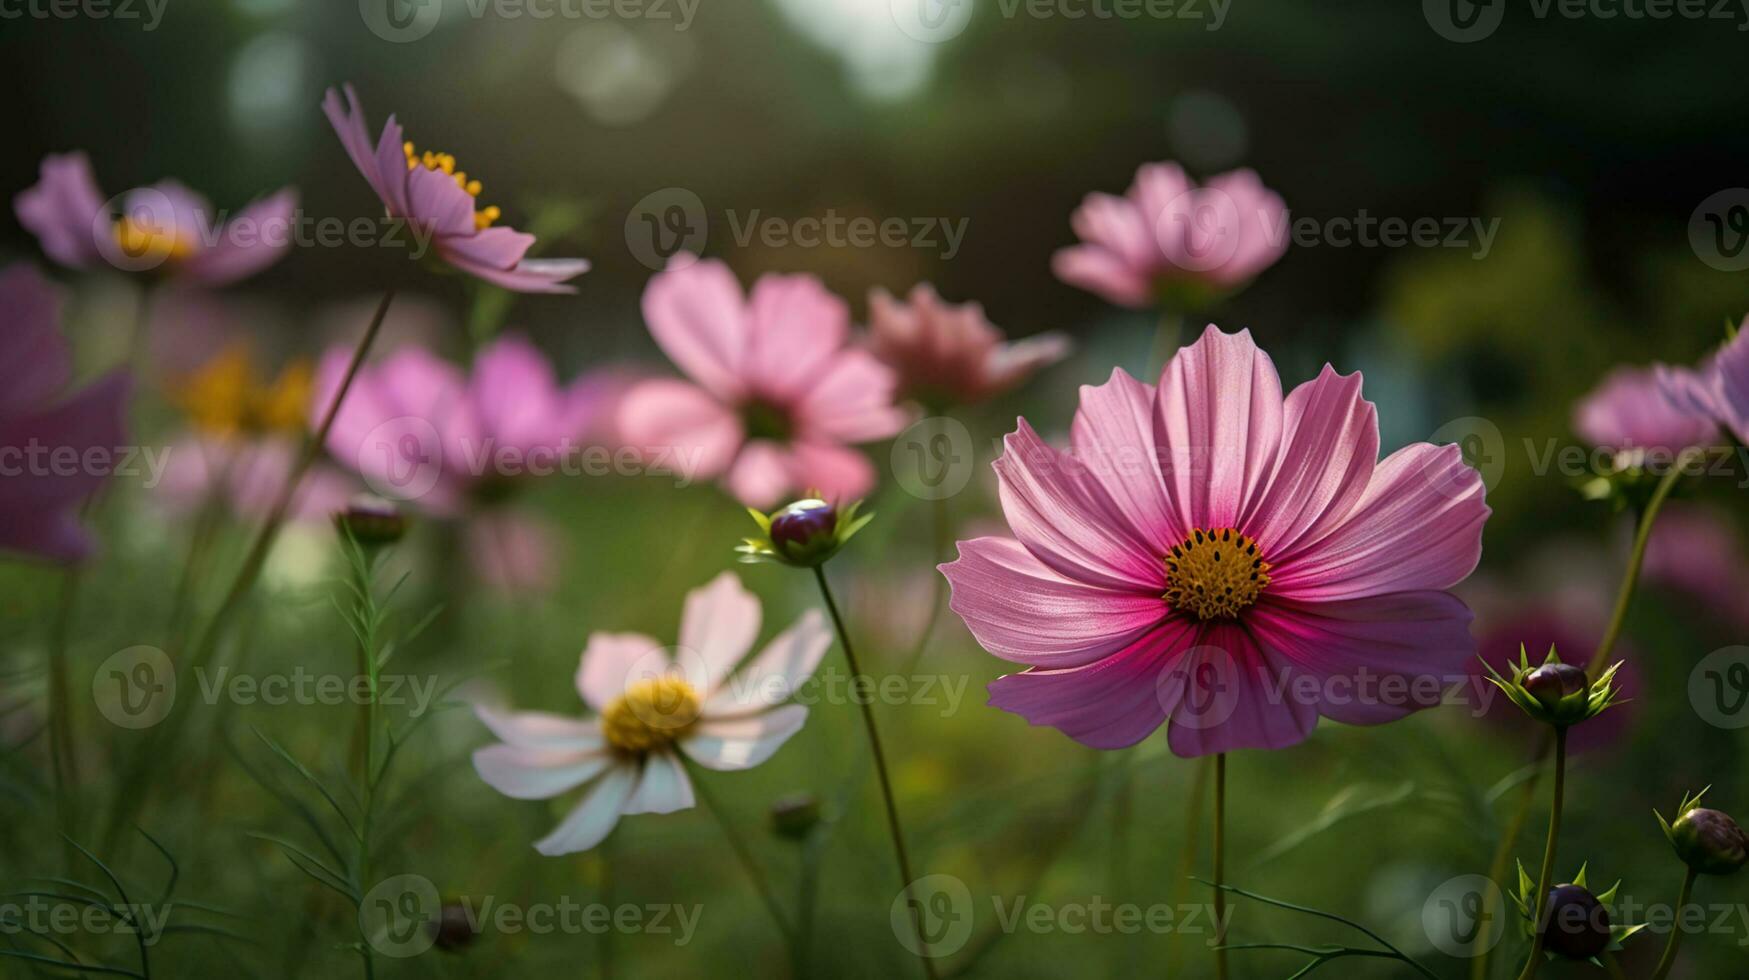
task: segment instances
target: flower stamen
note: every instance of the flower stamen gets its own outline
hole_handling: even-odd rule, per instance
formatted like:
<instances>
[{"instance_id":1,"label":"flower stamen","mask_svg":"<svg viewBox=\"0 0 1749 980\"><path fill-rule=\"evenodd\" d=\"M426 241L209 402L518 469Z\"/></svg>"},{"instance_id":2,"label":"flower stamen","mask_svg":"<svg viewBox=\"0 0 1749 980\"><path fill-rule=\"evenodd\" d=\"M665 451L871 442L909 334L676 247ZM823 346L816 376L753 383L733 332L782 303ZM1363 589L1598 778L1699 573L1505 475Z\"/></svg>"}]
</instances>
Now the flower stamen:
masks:
<instances>
[{"instance_id":1,"label":"flower stamen","mask_svg":"<svg viewBox=\"0 0 1749 980\"><path fill-rule=\"evenodd\" d=\"M627 685L624 693L612 702L602 714L602 730L609 744L619 752L634 755L647 753L670 744L686 733L699 718L702 703L698 693L685 678L672 674L665 674L640 680Z\"/></svg>"},{"instance_id":2,"label":"flower stamen","mask_svg":"<svg viewBox=\"0 0 1749 980\"><path fill-rule=\"evenodd\" d=\"M1255 540L1231 528L1198 529L1181 544L1174 546L1164 560L1169 582L1163 597L1172 608L1189 612L1201 620L1234 617L1254 604L1270 580L1269 572L1272 566L1264 560Z\"/></svg>"},{"instance_id":3,"label":"flower stamen","mask_svg":"<svg viewBox=\"0 0 1749 980\"><path fill-rule=\"evenodd\" d=\"M418 152L413 141L405 141L403 147L409 171L422 166L429 170L438 171L453 177L458 187L471 196L477 199L483 188L479 180L469 178L465 171L458 170L456 158L451 154L430 151ZM501 210L494 205L474 211L475 230L485 230L501 217Z\"/></svg>"}]
</instances>

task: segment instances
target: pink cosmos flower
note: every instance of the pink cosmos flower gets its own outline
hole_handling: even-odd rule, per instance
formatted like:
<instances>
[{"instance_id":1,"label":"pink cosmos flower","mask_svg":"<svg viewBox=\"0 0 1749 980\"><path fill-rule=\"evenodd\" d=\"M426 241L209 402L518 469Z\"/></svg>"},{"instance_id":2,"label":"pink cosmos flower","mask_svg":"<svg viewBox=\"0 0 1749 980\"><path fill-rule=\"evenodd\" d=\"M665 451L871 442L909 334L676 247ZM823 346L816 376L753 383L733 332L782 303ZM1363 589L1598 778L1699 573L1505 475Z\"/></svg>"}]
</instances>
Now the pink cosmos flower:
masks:
<instances>
[{"instance_id":1,"label":"pink cosmos flower","mask_svg":"<svg viewBox=\"0 0 1749 980\"><path fill-rule=\"evenodd\" d=\"M833 500L864 496L876 481L873 466L849 445L894 436L906 423L906 414L893 405L897 376L868 351L849 347L850 321L847 305L811 276L763 276L746 297L726 264L678 254L666 270L652 278L643 297L643 313L656 342L693 381L655 380L636 385L624 395L618 418L622 438L654 460L673 455L686 459L701 478L721 477L729 492L749 507L769 507L793 491L814 487Z\"/></svg>"},{"instance_id":2,"label":"pink cosmos flower","mask_svg":"<svg viewBox=\"0 0 1749 980\"><path fill-rule=\"evenodd\" d=\"M1116 304L1143 309L1158 302L1174 308L1196 308L1241 287L1279 259L1286 249L1288 212L1281 198L1262 184L1255 171L1241 170L1220 175L1198 187L1175 162L1142 165L1126 197L1091 193L1073 215L1072 226L1083 243L1057 251L1052 268L1060 280L1097 294Z\"/></svg>"},{"instance_id":3,"label":"pink cosmos flower","mask_svg":"<svg viewBox=\"0 0 1749 980\"><path fill-rule=\"evenodd\" d=\"M953 305L944 303L932 287L923 283L914 287L906 303L879 289L870 293L870 349L897 371L907 392L931 404L946 403L968 404L982 401L1016 386L1038 370L1063 359L1069 353L1069 338L1057 333L1042 334L1009 344L986 317L979 303Z\"/></svg>"},{"instance_id":4,"label":"pink cosmos flower","mask_svg":"<svg viewBox=\"0 0 1749 980\"><path fill-rule=\"evenodd\" d=\"M712 770L743 770L763 763L804 725L807 707L785 703L813 673L832 638L820 612L812 610L772 640L738 675L733 672L760 631L761 605L730 572L687 594L675 656L652 637L629 633L591 634L576 675L577 691L596 715L578 720L539 712L509 714L477 706L476 715L503 742L477 750L473 762L483 781L515 799L549 799L589 783L579 803L552 832L534 846L548 856L587 850L604 839L623 815L672 812L693 806L693 791L680 754Z\"/></svg>"},{"instance_id":5,"label":"pink cosmos flower","mask_svg":"<svg viewBox=\"0 0 1749 980\"><path fill-rule=\"evenodd\" d=\"M1686 410L1716 421L1730 430L1740 442L1749 444L1749 318L1745 319L1733 338L1696 370L1659 366L1658 381L1672 401Z\"/></svg>"},{"instance_id":6,"label":"pink cosmos flower","mask_svg":"<svg viewBox=\"0 0 1749 980\"><path fill-rule=\"evenodd\" d=\"M203 286L220 286L252 276L282 258L292 242L292 223L298 194L288 187L226 219L199 195L173 180L126 192L116 214L96 183L87 155L78 152L45 157L39 182L16 196L15 207L20 223L37 236L45 253L62 266L81 270L104 262L126 271L158 270Z\"/></svg>"},{"instance_id":7,"label":"pink cosmos flower","mask_svg":"<svg viewBox=\"0 0 1749 980\"><path fill-rule=\"evenodd\" d=\"M1320 715L1351 725L1387 722L1439 701L1441 683L1466 679L1474 652L1467 607L1444 590L1466 577L1479 561L1486 508L1482 483L1455 446L1411 445L1380 461L1376 409L1360 397L1361 377L1325 371L1284 398L1274 365L1245 332L1229 336L1213 326L1170 361L1156 389L1117 370L1106 385L1083 388L1068 453L1048 447L1023 419L996 465L1003 511L1015 537L961 541L959 560L942 566L953 587L951 604L987 651L1028 668L991 684L991 704L1101 749L1132 745L1166 723L1171 750L1183 756L1293 745L1309 736Z\"/></svg>"},{"instance_id":8,"label":"pink cosmos flower","mask_svg":"<svg viewBox=\"0 0 1749 980\"><path fill-rule=\"evenodd\" d=\"M506 335L480 352L470 375L422 347L406 347L361 370L330 431L327 447L334 459L358 472L376 493L417 504L433 516L488 522L465 533L474 565L488 580L533 585L541 583L512 572L551 570L555 561L546 545L551 537L527 532L527 525L499 513L524 481L581 467L591 431L611 412L612 379L589 374L561 388L551 363L526 339ZM332 347L318 369L311 418L316 421L333 399L351 356L349 348Z\"/></svg>"},{"instance_id":9,"label":"pink cosmos flower","mask_svg":"<svg viewBox=\"0 0 1749 980\"><path fill-rule=\"evenodd\" d=\"M162 503L171 514L187 516L216 501L235 516L253 521L268 518L286 481L290 478L300 451L299 441L281 433L227 438L191 432L169 444L167 465L157 491ZM327 523L357 491L353 481L332 466L316 464L303 476L287 516L305 523Z\"/></svg>"},{"instance_id":10,"label":"pink cosmos flower","mask_svg":"<svg viewBox=\"0 0 1749 980\"><path fill-rule=\"evenodd\" d=\"M1665 393L1653 368L1622 367L1611 372L1599 386L1577 403L1574 410L1573 427L1580 437L1592 445L1617 451L1653 449L1672 452L1693 446L1709 445L1718 437L1718 427L1708 418L1683 407Z\"/></svg>"},{"instance_id":11,"label":"pink cosmos flower","mask_svg":"<svg viewBox=\"0 0 1749 980\"><path fill-rule=\"evenodd\" d=\"M1742 599L1749 594L1749 565L1745 562L1738 529L1718 511L1697 503L1668 502L1660 514L1647 544L1643 573L1646 582L1671 587L1692 596L1725 622L1749 627L1749 610ZM1628 545L1628 535L1624 532L1622 545Z\"/></svg>"},{"instance_id":12,"label":"pink cosmos flower","mask_svg":"<svg viewBox=\"0 0 1749 980\"><path fill-rule=\"evenodd\" d=\"M524 257L535 241L534 236L495 224L502 215L498 207L475 208L482 184L458 169L453 155L428 151L419 154L411 141L404 141L402 128L391 114L374 147L369 139L364 111L351 85L345 85L345 103L332 88L326 94L323 109L353 162L371 185L392 218L404 219L431 235L438 255L448 264L488 282L514 291L534 293L574 293L576 288L563 283L589 270L589 262L579 259L532 259Z\"/></svg>"},{"instance_id":13,"label":"pink cosmos flower","mask_svg":"<svg viewBox=\"0 0 1749 980\"><path fill-rule=\"evenodd\" d=\"M114 462L117 448L126 442L125 414L131 383L127 374L119 370L63 397L71 378L71 353L60 331L61 295L34 267L19 262L0 271L0 462L6 471L0 478L0 550L19 552L55 561L71 562L87 555L92 546L78 519L79 505L100 488Z\"/></svg>"}]
</instances>

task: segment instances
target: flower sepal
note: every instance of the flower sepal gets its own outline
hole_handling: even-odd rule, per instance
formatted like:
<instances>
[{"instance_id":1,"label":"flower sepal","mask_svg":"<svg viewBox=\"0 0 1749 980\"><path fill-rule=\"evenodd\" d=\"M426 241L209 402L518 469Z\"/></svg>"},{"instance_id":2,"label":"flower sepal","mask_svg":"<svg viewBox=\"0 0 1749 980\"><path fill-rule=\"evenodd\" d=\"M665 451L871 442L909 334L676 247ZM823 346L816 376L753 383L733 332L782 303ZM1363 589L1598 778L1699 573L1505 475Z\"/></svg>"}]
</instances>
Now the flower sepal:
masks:
<instances>
[{"instance_id":1,"label":"flower sepal","mask_svg":"<svg viewBox=\"0 0 1749 980\"><path fill-rule=\"evenodd\" d=\"M873 513L858 514L862 500L840 508L815 495L791 503L768 515L750 507L749 513L760 528L760 535L746 538L736 549L743 563L773 562L808 568L821 566L843 548L845 544L873 518Z\"/></svg>"},{"instance_id":2,"label":"flower sepal","mask_svg":"<svg viewBox=\"0 0 1749 980\"><path fill-rule=\"evenodd\" d=\"M1517 891L1510 897L1518 911L1521 934L1528 939L1543 931L1545 956L1550 959L1562 958L1587 961L1602 967L1600 955L1620 951L1625 941L1646 928L1646 923L1627 925L1612 922L1608 910L1614 903L1621 884L1619 880L1606 891L1593 894L1587 883L1588 864L1582 866L1571 882L1551 886L1548 901L1543 911L1543 923L1536 922L1536 882L1519 861Z\"/></svg>"},{"instance_id":3,"label":"flower sepal","mask_svg":"<svg viewBox=\"0 0 1749 980\"><path fill-rule=\"evenodd\" d=\"M1522 644L1519 663L1510 667L1512 677L1505 677L1484 661L1491 682L1505 692L1509 699L1535 720L1560 728L1566 728L1592 718L1618 703L1619 692L1613 682L1622 662L1612 665L1592 682L1581 668L1563 663L1552 645L1542 665L1532 667Z\"/></svg>"},{"instance_id":4,"label":"flower sepal","mask_svg":"<svg viewBox=\"0 0 1749 980\"><path fill-rule=\"evenodd\" d=\"M1721 811L1700 807L1700 801L1710 789L1709 787L1691 796L1685 794L1673 820L1666 820L1661 813L1654 811L1665 835L1681 860L1697 874L1720 876L1734 874L1749 862L1749 837L1731 816Z\"/></svg>"}]
</instances>

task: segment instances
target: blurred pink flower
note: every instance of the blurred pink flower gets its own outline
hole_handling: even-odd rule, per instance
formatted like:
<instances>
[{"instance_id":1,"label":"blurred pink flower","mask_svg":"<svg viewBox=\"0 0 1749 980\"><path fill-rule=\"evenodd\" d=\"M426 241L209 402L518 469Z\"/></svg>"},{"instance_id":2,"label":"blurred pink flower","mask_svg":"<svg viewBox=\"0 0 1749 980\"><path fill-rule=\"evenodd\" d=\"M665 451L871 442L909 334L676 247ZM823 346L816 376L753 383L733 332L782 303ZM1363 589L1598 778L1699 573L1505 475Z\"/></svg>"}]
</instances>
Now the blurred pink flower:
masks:
<instances>
[{"instance_id":1,"label":"blurred pink flower","mask_svg":"<svg viewBox=\"0 0 1749 980\"><path fill-rule=\"evenodd\" d=\"M1029 668L991 683L991 704L1101 749L1136 744L1166 721L1171 751L1184 756L1293 745L1309 736L1320 715L1348 724L1382 724L1438 702L1442 685L1467 679L1474 648L1466 605L1444 590L1463 580L1478 563L1487 509L1482 482L1455 446L1411 445L1380 461L1376 409L1360 397L1360 375L1338 376L1331 367L1284 398L1274 365L1245 332L1229 336L1211 325L1197 343L1176 353L1155 389L1117 370L1103 387L1084 386L1067 453L1050 448L1023 419L996 464L1002 506L1015 539L989 537L961 542L959 560L941 567L953 586L951 605L987 651Z\"/></svg>"},{"instance_id":2,"label":"blurred pink flower","mask_svg":"<svg viewBox=\"0 0 1749 980\"><path fill-rule=\"evenodd\" d=\"M208 201L179 183L170 180L128 192L120 198L118 215L97 186L87 155L77 152L46 157L42 162L39 182L16 196L15 207L20 223L37 236L45 253L62 266L83 270L103 262L125 271L161 271L204 286L220 286L252 276L282 258L293 241L292 224L297 204L297 192L287 187L231 216L215 212Z\"/></svg>"},{"instance_id":3,"label":"blurred pink flower","mask_svg":"<svg viewBox=\"0 0 1749 980\"><path fill-rule=\"evenodd\" d=\"M973 404L1015 387L1039 369L1062 360L1069 353L1069 338L1057 333L1045 333L1010 344L987 319L980 304L945 304L930 285L918 284L905 303L878 289L871 293L869 335L871 349L898 373L906 393L929 404Z\"/></svg>"},{"instance_id":4,"label":"blurred pink flower","mask_svg":"<svg viewBox=\"0 0 1749 980\"><path fill-rule=\"evenodd\" d=\"M576 288L563 283L589 270L589 262L579 259L525 259L535 236L493 224L501 217L498 207L474 208L482 185L458 170L454 156L430 151L418 154L392 114L373 148L368 135L365 114L351 85L345 85L345 103L332 88L327 93L322 107L349 155L388 210L389 217L404 219L433 235L438 257L460 270L509 290L534 293L574 293Z\"/></svg>"},{"instance_id":5,"label":"blurred pink flower","mask_svg":"<svg viewBox=\"0 0 1749 980\"><path fill-rule=\"evenodd\" d=\"M1688 411L1711 419L1730 429L1740 442L1749 443L1749 318L1746 318L1733 337L1716 353L1703 362L1698 370L1659 366L1658 381L1671 400Z\"/></svg>"},{"instance_id":6,"label":"blurred pink flower","mask_svg":"<svg viewBox=\"0 0 1749 980\"><path fill-rule=\"evenodd\" d=\"M132 382L125 371L116 371L62 398L72 376L71 353L60 331L62 296L34 267L20 262L0 270L0 548L66 563L86 556L93 545L78 521L79 505L102 486L126 438L126 410Z\"/></svg>"},{"instance_id":7,"label":"blurred pink flower","mask_svg":"<svg viewBox=\"0 0 1749 980\"><path fill-rule=\"evenodd\" d=\"M162 502L172 514L189 515L216 500L235 516L249 520L263 520L271 514L279 493L293 471L300 448L298 439L281 433L224 437L189 432L169 445L168 462L157 490ZM287 515L294 520L313 523L326 523L347 503L357 489L352 480L330 465L316 464L304 475Z\"/></svg>"},{"instance_id":8,"label":"blurred pink flower","mask_svg":"<svg viewBox=\"0 0 1749 980\"><path fill-rule=\"evenodd\" d=\"M330 430L327 449L338 462L357 471L377 493L417 504L433 515L489 522L489 526L466 529L464 541L478 550L469 551L475 569L489 581L544 586L556 561L518 523L498 513L521 482L581 465L589 436L612 412L612 378L589 373L561 388L551 363L526 339L506 335L479 353L470 375L422 347L407 346L361 369ZM325 355L317 374L312 420L331 402L351 357L350 349L335 346Z\"/></svg>"},{"instance_id":9,"label":"blurred pink flower","mask_svg":"<svg viewBox=\"0 0 1749 980\"><path fill-rule=\"evenodd\" d=\"M1660 514L1647 544L1643 570L1644 581L1677 589L1697 599L1722 619L1734 625L1749 625L1749 610L1742 598L1749 593L1749 563L1745 562L1739 533L1719 512L1695 503L1669 502Z\"/></svg>"},{"instance_id":10,"label":"blurred pink flower","mask_svg":"<svg viewBox=\"0 0 1749 980\"><path fill-rule=\"evenodd\" d=\"M785 703L812 675L832 638L821 614L813 609L776 637L738 675L730 676L759 633L762 607L732 573L724 572L710 583L688 593L674 655L653 638L633 633L591 633L576 675L576 689L596 716L576 719L540 712L507 714L478 705L476 715L503 742L477 750L472 760L481 779L500 792L515 799L549 799L585 784L591 784L568 816L534 847L543 854L555 856L594 848L612 831L622 814L667 813L691 807L695 797L680 754L706 768L723 771L748 769L765 761L802 727L809 711L802 705Z\"/></svg>"},{"instance_id":11,"label":"blurred pink flower","mask_svg":"<svg viewBox=\"0 0 1749 980\"><path fill-rule=\"evenodd\" d=\"M1142 308L1154 305L1195 309L1243 286L1281 257L1288 245L1288 211L1280 196L1263 185L1255 171L1239 169L1213 178L1199 188L1175 162L1142 165L1126 197L1091 193L1073 215L1072 226L1083 243L1057 251L1052 264L1058 278L1120 305Z\"/></svg>"},{"instance_id":12,"label":"blurred pink flower","mask_svg":"<svg viewBox=\"0 0 1749 980\"><path fill-rule=\"evenodd\" d=\"M907 415L893 405L897 376L870 352L847 346L851 324L846 304L811 276L763 276L746 297L726 264L679 255L649 283L643 298L643 313L656 342L694 383L666 379L643 382L625 393L618 417L622 437L650 457L679 456L700 478L722 477L729 492L749 507L769 507L794 491L813 487L832 499L862 497L876 482L873 465L849 445L890 437L903 428Z\"/></svg>"},{"instance_id":13,"label":"blurred pink flower","mask_svg":"<svg viewBox=\"0 0 1749 980\"><path fill-rule=\"evenodd\" d=\"M1573 426L1580 437L1593 446L1617 451L1650 449L1676 451L1693 446L1710 445L1718 435L1718 427L1708 418L1691 411L1670 398L1664 391L1653 368L1620 367L1611 372L1599 386L1574 405Z\"/></svg>"}]
</instances>

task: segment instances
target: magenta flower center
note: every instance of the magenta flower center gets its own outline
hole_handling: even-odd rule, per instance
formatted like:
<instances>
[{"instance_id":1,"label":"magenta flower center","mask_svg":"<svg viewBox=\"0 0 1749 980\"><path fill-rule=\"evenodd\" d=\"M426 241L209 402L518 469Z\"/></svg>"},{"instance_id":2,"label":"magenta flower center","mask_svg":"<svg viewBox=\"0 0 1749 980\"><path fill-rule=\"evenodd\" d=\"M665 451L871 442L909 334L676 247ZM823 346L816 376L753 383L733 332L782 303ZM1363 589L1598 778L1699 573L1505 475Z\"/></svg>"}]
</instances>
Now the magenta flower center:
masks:
<instances>
[{"instance_id":1,"label":"magenta flower center","mask_svg":"<svg viewBox=\"0 0 1749 980\"><path fill-rule=\"evenodd\" d=\"M429 170L438 171L452 176L458 186L472 197L477 199L482 189L481 181L468 178L466 173L457 169L456 158L451 154L428 151L417 153L413 141L406 141L403 146L409 172L421 166ZM475 211L474 220L476 230L485 230L501 217L501 210L494 205Z\"/></svg>"},{"instance_id":2,"label":"magenta flower center","mask_svg":"<svg viewBox=\"0 0 1749 980\"><path fill-rule=\"evenodd\" d=\"M1164 561L1168 575L1167 587L1163 597L1172 608L1190 613L1202 620L1234 617L1254 604L1269 582L1271 565L1263 559L1255 540L1231 528L1196 529L1190 537L1174 547Z\"/></svg>"},{"instance_id":3,"label":"magenta flower center","mask_svg":"<svg viewBox=\"0 0 1749 980\"><path fill-rule=\"evenodd\" d=\"M701 699L692 685L683 677L667 673L631 682L624 693L613 701L602 714L601 725L606 739L614 749L627 754L641 754L670 744L687 732L698 719L701 711Z\"/></svg>"}]
</instances>

